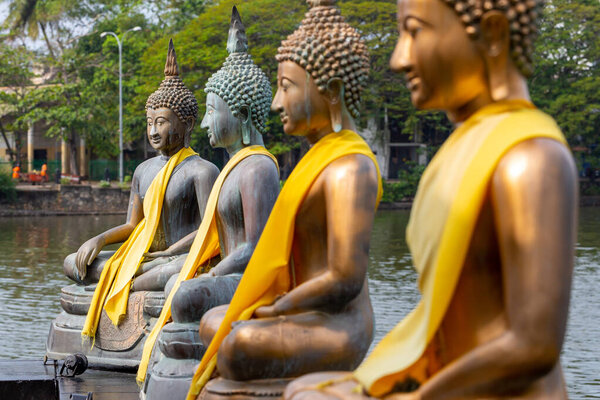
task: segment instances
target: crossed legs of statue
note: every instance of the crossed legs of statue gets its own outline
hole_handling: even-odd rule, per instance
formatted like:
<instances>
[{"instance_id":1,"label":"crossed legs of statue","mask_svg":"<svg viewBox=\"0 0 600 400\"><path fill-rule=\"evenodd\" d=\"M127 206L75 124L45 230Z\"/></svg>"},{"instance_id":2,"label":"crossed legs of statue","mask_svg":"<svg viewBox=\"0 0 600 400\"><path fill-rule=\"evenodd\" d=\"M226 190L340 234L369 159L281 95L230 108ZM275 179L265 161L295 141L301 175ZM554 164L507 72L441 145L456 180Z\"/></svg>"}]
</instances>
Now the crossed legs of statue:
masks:
<instances>
[{"instance_id":1,"label":"crossed legs of statue","mask_svg":"<svg viewBox=\"0 0 600 400\"><path fill-rule=\"evenodd\" d=\"M317 370L352 370L360 363L367 351L372 339L372 320L359 310L350 309L334 314L314 311L271 318L256 319L234 323L232 330L224 340L219 350L217 363L219 372L223 378L240 381L269 378L280 378L295 377ZM227 305L210 310L203 318L200 327L200 334L204 344L208 345L224 316ZM355 329L358 325L365 329Z\"/></svg>"},{"instance_id":2,"label":"crossed legs of statue","mask_svg":"<svg viewBox=\"0 0 600 400\"><path fill-rule=\"evenodd\" d=\"M229 274L231 275L207 277L203 276L182 282L173 298L171 308L172 322L164 326L158 340L159 348L164 355L176 359L195 359L200 360L204 352L205 347L198 336L198 323L208 310L230 302L241 278L241 274ZM172 289L177 276L172 276L165 288L166 297Z\"/></svg>"}]
</instances>

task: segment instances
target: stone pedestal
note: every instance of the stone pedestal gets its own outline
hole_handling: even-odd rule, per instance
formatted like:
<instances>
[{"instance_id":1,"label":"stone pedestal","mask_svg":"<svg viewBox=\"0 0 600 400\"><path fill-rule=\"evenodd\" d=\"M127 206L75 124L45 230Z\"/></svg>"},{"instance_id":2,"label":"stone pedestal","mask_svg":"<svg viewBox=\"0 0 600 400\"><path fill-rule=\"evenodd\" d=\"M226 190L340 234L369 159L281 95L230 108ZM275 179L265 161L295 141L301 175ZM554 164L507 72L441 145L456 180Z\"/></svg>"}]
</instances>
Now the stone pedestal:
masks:
<instances>
[{"instance_id":1,"label":"stone pedestal","mask_svg":"<svg viewBox=\"0 0 600 400\"><path fill-rule=\"evenodd\" d=\"M143 346L147 335L155 323L164 303L164 294L160 292L131 292L128 304L127 315L118 327L113 326L105 311L102 312L97 331L95 342L88 340L82 340L81 333L95 288L76 285L71 285L62 289L60 300L63 310L52 323L47 341L46 350L47 356L52 359L62 359L71 354L81 352L87 356L90 368L130 371L137 369L142 355Z\"/></svg>"},{"instance_id":2,"label":"stone pedestal","mask_svg":"<svg viewBox=\"0 0 600 400\"><path fill-rule=\"evenodd\" d=\"M179 305L184 304L190 308L186 314L187 320L182 321L172 309L172 317L174 321L165 325L162 329L155 346L141 397L146 400L160 400L167 397L171 400L185 400L188 391L194 374L210 342L210 338L201 339L199 331L201 318L209 310L229 303L241 278L241 274L230 275L191 280L182 283L176 296L180 296ZM188 299L184 302L181 298Z\"/></svg>"}]
</instances>

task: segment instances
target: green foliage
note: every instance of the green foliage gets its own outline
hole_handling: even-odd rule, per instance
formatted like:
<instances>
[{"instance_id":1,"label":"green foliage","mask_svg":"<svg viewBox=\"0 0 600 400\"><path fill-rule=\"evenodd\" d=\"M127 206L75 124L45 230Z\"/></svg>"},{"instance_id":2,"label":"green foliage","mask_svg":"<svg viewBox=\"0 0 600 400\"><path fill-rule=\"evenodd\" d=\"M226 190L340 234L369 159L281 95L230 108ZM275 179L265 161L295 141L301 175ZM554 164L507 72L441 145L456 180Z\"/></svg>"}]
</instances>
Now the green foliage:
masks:
<instances>
[{"instance_id":1,"label":"green foliage","mask_svg":"<svg viewBox=\"0 0 600 400\"><path fill-rule=\"evenodd\" d=\"M61 178L60 179L60 184L63 185L69 185L71 184L71 180L69 178L63 177Z\"/></svg>"},{"instance_id":2,"label":"green foliage","mask_svg":"<svg viewBox=\"0 0 600 400\"><path fill-rule=\"evenodd\" d=\"M12 202L16 201L16 182L12 179L11 174L0 170L0 201L5 201Z\"/></svg>"},{"instance_id":3,"label":"green foliage","mask_svg":"<svg viewBox=\"0 0 600 400\"><path fill-rule=\"evenodd\" d=\"M425 166L410 161L406 163L405 168L400 170L397 182L385 181L383 183L383 191L382 202L395 202L411 200L415 195L417 191L419 181L425 168Z\"/></svg>"},{"instance_id":4,"label":"green foliage","mask_svg":"<svg viewBox=\"0 0 600 400\"><path fill-rule=\"evenodd\" d=\"M249 37L249 51L257 65L267 74L275 91L277 66L274 56L281 41L296 29L308 7L304 0L83 0L75 2L67 0L7 0L9 13L1 27L18 41L0 40L0 86L12 89L0 91L0 114L6 131L15 134L17 150L21 147L29 122L47 122L48 136L65 138L72 143L76 135L84 138L94 157L115 158L118 152L118 52L116 41L112 36L100 37L100 32L113 31L121 37L123 45L123 78L124 138L127 147L138 149L137 159L146 140L144 107L147 98L162 82L168 39L173 36L183 81L195 94L200 105L200 115L192 139L192 146L203 157L220 164L221 154L210 147L206 136L199 127L204 111L205 95L203 89L208 77L218 70L227 56L226 44L231 8L234 4L238 6ZM529 85L533 101L557 120L575 151L579 167L600 168L600 147L597 140L600 128L600 3L596 0L547 0L533 62L536 68ZM363 106L358 128L374 125L382 141L384 130L408 140L427 143L429 159L453 128L443 113L414 110L402 75L389 70L389 59L397 40L396 0L338 0L348 22L360 31L367 43L371 58L371 72L363 97ZM272 114L267 122L266 145L275 154L297 153L300 141L284 134L278 116ZM55 78L41 86L30 85L34 66L43 66ZM42 39L47 48L32 52L21 45L26 37ZM417 168L406 168L410 175L400 177L408 186ZM409 198L412 190L391 189ZM134 26L142 26L142 32L124 33Z\"/></svg>"},{"instance_id":5,"label":"green foliage","mask_svg":"<svg viewBox=\"0 0 600 400\"><path fill-rule=\"evenodd\" d=\"M535 72L530 81L530 88L533 102L554 117L566 136L569 143L574 149L580 166L586 164L593 168L600 168L600 146L598 146L598 135L600 131L600 43L600 3L596 0L547 0L534 56Z\"/></svg>"},{"instance_id":6,"label":"green foliage","mask_svg":"<svg viewBox=\"0 0 600 400\"><path fill-rule=\"evenodd\" d=\"M107 188L111 187L111 183L109 181L101 180L98 185L98 187L103 188Z\"/></svg>"},{"instance_id":7,"label":"green foliage","mask_svg":"<svg viewBox=\"0 0 600 400\"><path fill-rule=\"evenodd\" d=\"M123 179L123 182L126 183L131 183L132 179L132 176L130 175L125 175Z\"/></svg>"}]
</instances>

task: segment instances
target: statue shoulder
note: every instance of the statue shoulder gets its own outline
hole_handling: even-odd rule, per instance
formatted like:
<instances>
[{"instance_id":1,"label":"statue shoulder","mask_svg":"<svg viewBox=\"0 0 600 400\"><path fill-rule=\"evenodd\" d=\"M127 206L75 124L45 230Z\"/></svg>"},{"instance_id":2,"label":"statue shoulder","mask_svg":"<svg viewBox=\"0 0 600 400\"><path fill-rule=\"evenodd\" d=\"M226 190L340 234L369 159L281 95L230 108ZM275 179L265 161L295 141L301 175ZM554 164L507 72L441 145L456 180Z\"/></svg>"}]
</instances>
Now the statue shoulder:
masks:
<instances>
[{"instance_id":1,"label":"statue shoulder","mask_svg":"<svg viewBox=\"0 0 600 400\"><path fill-rule=\"evenodd\" d=\"M276 172L278 176L278 170L277 165L271 158L266 155L262 154L256 154L248 157L241 161L239 165L243 169L246 174L257 173L261 174L271 172Z\"/></svg>"},{"instance_id":2,"label":"statue shoulder","mask_svg":"<svg viewBox=\"0 0 600 400\"><path fill-rule=\"evenodd\" d=\"M361 185L368 184L374 184L377 189L377 169L372 159L365 155L361 154L350 154L339 158L330 163L324 170L322 174L326 180L336 182L342 182L346 180L355 182Z\"/></svg>"},{"instance_id":3,"label":"statue shoulder","mask_svg":"<svg viewBox=\"0 0 600 400\"><path fill-rule=\"evenodd\" d=\"M217 166L208 160L204 159L197 155L189 156L185 161L185 169L187 173L194 177L195 180L200 180L202 181L209 180L213 182L215 181L220 172Z\"/></svg>"},{"instance_id":4,"label":"statue shoulder","mask_svg":"<svg viewBox=\"0 0 600 400\"><path fill-rule=\"evenodd\" d=\"M564 144L549 138L540 137L524 141L511 148L500 160L493 175L492 183L494 190L522 190L533 191L537 188L539 196L547 196L550 192L563 192L575 188L578 180L575 164L571 152Z\"/></svg>"},{"instance_id":5,"label":"statue shoulder","mask_svg":"<svg viewBox=\"0 0 600 400\"><path fill-rule=\"evenodd\" d=\"M243 192L264 193L278 192L280 185L280 177L278 168L274 161L268 156L260 154L256 154L248 157L241 161L234 169L231 173L237 175L237 180Z\"/></svg>"}]
</instances>

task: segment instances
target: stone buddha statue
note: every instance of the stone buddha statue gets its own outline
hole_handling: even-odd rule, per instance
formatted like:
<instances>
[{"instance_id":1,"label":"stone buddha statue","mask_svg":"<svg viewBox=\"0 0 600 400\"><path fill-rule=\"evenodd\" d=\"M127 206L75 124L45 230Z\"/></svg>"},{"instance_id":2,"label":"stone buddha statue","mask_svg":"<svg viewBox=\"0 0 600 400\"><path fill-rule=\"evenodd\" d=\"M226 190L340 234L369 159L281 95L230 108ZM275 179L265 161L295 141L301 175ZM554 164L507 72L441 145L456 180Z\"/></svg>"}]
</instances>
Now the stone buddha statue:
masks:
<instances>
[{"instance_id":1,"label":"stone buddha statue","mask_svg":"<svg viewBox=\"0 0 600 400\"><path fill-rule=\"evenodd\" d=\"M532 72L531 54L540 2L531 1L402 0L398 2L399 41L390 61L392 69L405 73L413 104L419 109L443 109L457 127L432 160L420 182L407 230L407 237L423 298L415 310L390 332L354 373L317 373L299 379L287 387L285 399L339 399L378 398L393 399L504 398L567 399L559 358L565 334L574 258L578 199L576 168L565 140L554 120L531 104L525 77Z\"/></svg>"},{"instance_id":2,"label":"stone buddha statue","mask_svg":"<svg viewBox=\"0 0 600 400\"><path fill-rule=\"evenodd\" d=\"M346 23L334 1L309 1L310 9L299 28L284 41L278 51L278 87L271 109L280 114L285 134L305 137L311 147L290 175L279 196L238 288L229 306L218 307L205 314L200 325L200 335L208 347L187 398L192 398L202 390L201 398L214 399L237 395L252 398L281 395L285 380L312 371L325 369L350 370L358 365L366 353L373 336L373 312L368 292L367 271L370 234L381 189L379 171L373 154L363 139L355 133L361 92L369 70L369 60L366 47L358 32ZM215 365L220 378L211 381L202 389Z\"/></svg>"},{"instance_id":3,"label":"stone buddha statue","mask_svg":"<svg viewBox=\"0 0 600 400\"><path fill-rule=\"evenodd\" d=\"M131 351L122 353L134 368L139 361L139 339L143 330L152 317L157 317L164 299L162 292L169 277L180 270L201 222L211 188L219 172L215 165L201 158L189 148L190 138L197 118L198 106L193 93L186 88L179 75L175 51L171 40L165 68L165 78L158 90L149 97L146 105L147 133L150 144L160 154L139 164L133 175L130 198L126 222L86 241L77 252L68 256L64 263L64 273L78 285L63 289L61 303L67 314L77 315L77 321L70 320L68 327L79 330L79 335L84 323L78 320L86 317L91 303L95 304L95 314L100 320L90 321L90 336L95 336L97 348L108 350L125 351L118 345L107 345L108 336L119 339L131 346L130 341L137 343ZM128 328L113 328L121 331L109 333L102 341L102 331L95 332L98 323L110 330L111 323L104 324L100 316L103 306L102 301L109 299L115 290L102 282L109 279L110 273L116 274L133 293L144 293L135 296L144 310L144 317L138 316L139 326L126 332ZM69 340L62 340L73 332L57 335L51 334L48 345L49 354L74 353L67 350ZM101 251L106 245L125 242L117 251ZM103 300L97 292L104 289L113 291ZM91 364L95 362L94 349L88 349ZM120 315L115 323L134 319ZM103 270L109 261L113 272ZM81 339L77 338L72 345L78 347ZM113 360L118 368L122 361ZM149 298L146 291L155 291ZM129 270L130 276L126 276L125 270ZM56 328L66 325L59 323Z\"/></svg>"},{"instance_id":4,"label":"stone buddha statue","mask_svg":"<svg viewBox=\"0 0 600 400\"><path fill-rule=\"evenodd\" d=\"M214 205L214 216L218 238L221 259L210 271L188 280L182 281L177 289L171 289L177 276L172 277L166 289L176 291L172 297L171 310L172 322L165 325L158 339L159 361L152 368L145 391L147 399L176 398L184 398L195 370L206 349L198 334L198 325L205 312L217 306L229 303L253 252L279 192L279 172L275 158L265 150L262 135L265 131L272 95L269 80L259 67L255 65L248 51L247 37L238 11L234 6L232 15L227 48L229 54L221 69L211 76L206 85L206 110L201 127L207 130L211 146L225 148L230 158L213 189Z\"/></svg>"}]
</instances>

